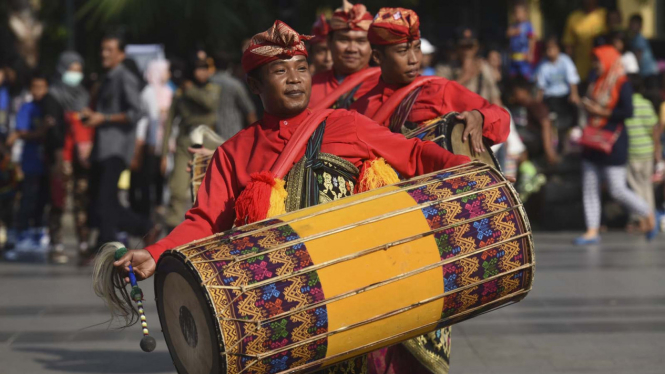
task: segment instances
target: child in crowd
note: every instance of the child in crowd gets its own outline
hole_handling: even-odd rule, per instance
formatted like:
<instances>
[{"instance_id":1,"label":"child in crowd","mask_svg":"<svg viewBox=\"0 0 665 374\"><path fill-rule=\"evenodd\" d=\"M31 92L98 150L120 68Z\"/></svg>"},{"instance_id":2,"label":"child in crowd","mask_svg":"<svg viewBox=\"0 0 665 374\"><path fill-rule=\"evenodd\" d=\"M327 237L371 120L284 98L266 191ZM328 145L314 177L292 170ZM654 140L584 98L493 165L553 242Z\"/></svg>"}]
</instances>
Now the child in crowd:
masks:
<instances>
[{"instance_id":1,"label":"child in crowd","mask_svg":"<svg viewBox=\"0 0 665 374\"><path fill-rule=\"evenodd\" d=\"M523 140L527 148L530 157L536 157L541 154L544 153L546 159L549 164L557 164L559 159L554 142L552 126L549 116L549 110L547 106L533 97L531 84L522 77L516 77L511 82L509 101L513 104L526 110L526 127L523 134Z\"/></svg>"},{"instance_id":2,"label":"child in crowd","mask_svg":"<svg viewBox=\"0 0 665 374\"><path fill-rule=\"evenodd\" d=\"M513 8L514 23L508 29L506 34L510 41L510 45L509 49L510 55L510 65L509 67L511 76L521 76L530 81L532 74L532 65L534 54L535 40L533 27L528 18L528 13L526 4L518 1Z\"/></svg>"},{"instance_id":3,"label":"child in crowd","mask_svg":"<svg viewBox=\"0 0 665 374\"><path fill-rule=\"evenodd\" d=\"M31 101L24 103L20 108L16 117L16 130L10 134L7 140L7 145L11 147L19 139L23 141L20 166L24 177L21 192L21 198L16 225L18 236L17 249L32 249L43 244L47 246L49 242L43 236L42 231L44 211L49 199L48 186L48 171L44 157L46 137L48 126L45 122L42 109L39 105L48 92L48 82L44 75L37 73L31 78L30 85Z\"/></svg>"},{"instance_id":4,"label":"child in crowd","mask_svg":"<svg viewBox=\"0 0 665 374\"><path fill-rule=\"evenodd\" d=\"M660 126L658 126L658 117L651 102L644 97L644 88L643 79L638 75L632 74L630 78L634 91L632 98L633 104L633 117L625 121L628 134L628 163L627 178L628 184L634 192L647 202L651 209L655 209L655 203L652 179L654 168L654 159L658 157L656 153L660 148L655 146L660 138ZM640 223L639 216L631 216L631 221Z\"/></svg>"},{"instance_id":5,"label":"child in crowd","mask_svg":"<svg viewBox=\"0 0 665 374\"><path fill-rule=\"evenodd\" d=\"M551 36L545 42L546 59L539 65L536 74L536 80L538 89L537 98L537 102L544 102L552 113L556 114L555 126L562 134L569 129L576 125L577 117L576 107L580 101L578 90L578 85L580 82L580 78L576 68L570 57L562 53L557 37Z\"/></svg>"}]
</instances>

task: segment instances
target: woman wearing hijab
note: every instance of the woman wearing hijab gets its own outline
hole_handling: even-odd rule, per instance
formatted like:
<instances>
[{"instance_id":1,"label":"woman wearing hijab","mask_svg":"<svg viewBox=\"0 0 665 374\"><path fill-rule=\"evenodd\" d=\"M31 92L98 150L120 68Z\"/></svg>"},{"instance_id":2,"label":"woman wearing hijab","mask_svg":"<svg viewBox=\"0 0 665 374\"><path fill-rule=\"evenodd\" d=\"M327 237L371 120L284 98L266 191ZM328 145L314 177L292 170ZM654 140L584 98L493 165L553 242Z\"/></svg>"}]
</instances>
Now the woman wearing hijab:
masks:
<instances>
[{"instance_id":1,"label":"woman wearing hijab","mask_svg":"<svg viewBox=\"0 0 665 374\"><path fill-rule=\"evenodd\" d=\"M168 84L170 74L168 60L153 60L148 64L145 74L147 84L141 93L141 105L144 115L138 123L137 128L137 140L145 144L144 161L138 174L141 198L137 208L137 212L150 216L153 205L162 205L162 193L164 181L159 169L162 154L168 154L168 149L162 150L165 122L168 116L173 96L173 91Z\"/></svg>"},{"instance_id":2,"label":"woman wearing hijab","mask_svg":"<svg viewBox=\"0 0 665 374\"><path fill-rule=\"evenodd\" d=\"M63 161L59 171L59 179L64 182L60 184L62 192L57 200L61 200L62 204L52 203L56 208L56 214L52 215L50 224L52 241L59 236L61 215L62 209L56 207L64 204L65 181L73 181L73 188L75 223L79 244L79 253L84 256L88 254L88 236L89 232L87 223L88 195L88 183L89 157L92 147L94 129L82 125L80 112L89 105L90 96L81 83L83 79L83 59L78 53L71 51L61 53L56 70L57 76L50 89L50 93L59 102L65 113L66 130L62 157Z\"/></svg>"},{"instance_id":3,"label":"woman wearing hijab","mask_svg":"<svg viewBox=\"0 0 665 374\"><path fill-rule=\"evenodd\" d=\"M605 178L610 195L632 212L644 218L648 239L653 238L655 222L653 212L646 202L627 187L626 170L628 155L628 135L623 121L633 116L632 88L626 77L619 52L613 46L601 46L593 49L594 59L593 65L597 78L589 86L587 96L582 101L588 115L588 122L582 137L583 153L582 169L583 173L583 200L587 232L575 240L575 244L581 245L594 244L600 242L599 230L601 214L600 183L601 176Z\"/></svg>"}]
</instances>

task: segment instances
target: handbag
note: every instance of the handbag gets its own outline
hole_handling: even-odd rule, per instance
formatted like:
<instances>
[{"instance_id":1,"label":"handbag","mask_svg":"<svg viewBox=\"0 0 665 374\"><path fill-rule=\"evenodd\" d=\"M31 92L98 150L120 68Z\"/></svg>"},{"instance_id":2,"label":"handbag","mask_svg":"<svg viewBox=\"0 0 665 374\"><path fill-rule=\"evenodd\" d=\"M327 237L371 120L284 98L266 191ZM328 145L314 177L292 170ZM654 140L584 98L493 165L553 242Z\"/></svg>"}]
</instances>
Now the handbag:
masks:
<instances>
[{"instance_id":1,"label":"handbag","mask_svg":"<svg viewBox=\"0 0 665 374\"><path fill-rule=\"evenodd\" d=\"M615 131L604 130L603 128L588 126L583 129L582 136L579 143L584 147L603 152L609 155L622 130L622 126L618 125Z\"/></svg>"}]
</instances>

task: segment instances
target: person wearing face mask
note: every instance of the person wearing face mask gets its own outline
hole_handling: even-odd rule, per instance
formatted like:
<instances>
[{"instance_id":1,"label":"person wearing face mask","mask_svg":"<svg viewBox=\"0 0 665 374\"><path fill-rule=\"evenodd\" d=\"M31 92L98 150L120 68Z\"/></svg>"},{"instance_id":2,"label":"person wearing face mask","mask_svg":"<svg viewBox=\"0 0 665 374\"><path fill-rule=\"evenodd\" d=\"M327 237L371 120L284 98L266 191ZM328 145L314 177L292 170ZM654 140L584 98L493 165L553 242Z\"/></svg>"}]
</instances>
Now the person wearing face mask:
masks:
<instances>
[{"instance_id":1,"label":"person wearing face mask","mask_svg":"<svg viewBox=\"0 0 665 374\"><path fill-rule=\"evenodd\" d=\"M51 177L52 206L49 221L49 228L52 245L54 249L52 260L63 263L67 260L62 249L61 221L66 197L67 185L72 182L73 191L75 224L80 253L87 254L88 246L88 236L87 219L88 199L87 194L89 157L92 146L93 129L84 127L78 113L88 106L90 99L88 92L82 85L84 60L77 52L67 51L60 55L56 69L56 76L50 89L50 95L57 101L63 112L64 124L62 151L58 151Z\"/></svg>"},{"instance_id":2,"label":"person wearing face mask","mask_svg":"<svg viewBox=\"0 0 665 374\"><path fill-rule=\"evenodd\" d=\"M167 150L169 141L173 126L176 122L179 130L176 140L176 148L174 160L174 168L169 180L169 187L171 195L167 207L165 221L168 228L173 228L182 222L186 212L191 205L190 178L187 172L187 164L191 157L187 149L193 145L190 139L190 132L200 125L205 125L214 130L217 122L217 107L220 101L221 89L219 85L210 82L210 74L206 61L196 57L192 62L190 80L184 81L180 89L176 91L164 131L162 149ZM166 168L166 155L165 152L162 156L162 173Z\"/></svg>"}]
</instances>

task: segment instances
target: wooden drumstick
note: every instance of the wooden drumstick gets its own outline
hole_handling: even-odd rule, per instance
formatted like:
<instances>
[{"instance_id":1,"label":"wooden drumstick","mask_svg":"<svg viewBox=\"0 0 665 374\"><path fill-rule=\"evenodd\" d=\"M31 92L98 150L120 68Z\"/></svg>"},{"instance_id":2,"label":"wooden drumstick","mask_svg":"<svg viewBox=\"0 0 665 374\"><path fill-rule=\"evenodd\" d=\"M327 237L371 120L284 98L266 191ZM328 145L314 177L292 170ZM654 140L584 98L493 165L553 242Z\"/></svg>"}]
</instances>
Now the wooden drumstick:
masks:
<instances>
[{"instance_id":1,"label":"wooden drumstick","mask_svg":"<svg viewBox=\"0 0 665 374\"><path fill-rule=\"evenodd\" d=\"M156 346L156 341L149 333L148 327L143 305L143 293L140 287L138 286L136 277L132 265L129 265L129 275L130 283L132 287L130 296L137 304L143 335L140 344L141 349L145 352L152 352ZM124 247L122 247L117 249L114 256L117 262L128 250Z\"/></svg>"}]
</instances>

